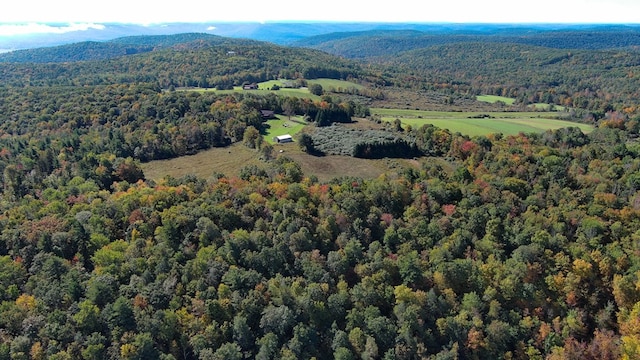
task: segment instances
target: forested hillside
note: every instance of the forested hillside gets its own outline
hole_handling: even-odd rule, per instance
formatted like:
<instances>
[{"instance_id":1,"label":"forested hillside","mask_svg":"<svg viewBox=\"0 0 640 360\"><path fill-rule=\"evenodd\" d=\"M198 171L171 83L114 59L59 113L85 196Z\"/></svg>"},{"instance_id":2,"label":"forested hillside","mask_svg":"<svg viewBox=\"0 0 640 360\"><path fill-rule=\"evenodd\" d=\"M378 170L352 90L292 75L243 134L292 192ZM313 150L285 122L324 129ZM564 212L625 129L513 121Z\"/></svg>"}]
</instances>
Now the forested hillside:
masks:
<instances>
[{"instance_id":1,"label":"forested hillside","mask_svg":"<svg viewBox=\"0 0 640 360\"><path fill-rule=\"evenodd\" d=\"M105 60L0 64L0 359L551 359L637 359L640 355L640 156L635 53L555 50L514 44L450 44L402 53L395 62L367 65L317 51L257 43L190 41L158 46L169 39L149 39L152 51ZM564 103L567 115L589 113L595 129L587 135L575 127L509 136L498 133L472 137L429 125L403 127L400 119L387 125L369 114L367 93L390 93L425 88L449 102L461 97L470 102L475 91L516 97L520 103L537 101L522 94L544 96L536 100ZM255 150L258 165L239 164L239 177L215 171L206 177L147 179L140 162L178 157L233 143ZM288 156L298 147L310 153L342 152L363 158L407 157L377 178L337 177L321 182ZM301 84L319 77L358 81L362 91L320 89L316 98L299 98L276 91L202 91L282 78ZM261 109L306 125L303 133L279 152L263 138L266 128ZM376 124L376 131L364 131L367 123Z\"/></svg>"},{"instance_id":2,"label":"forested hillside","mask_svg":"<svg viewBox=\"0 0 640 360\"><path fill-rule=\"evenodd\" d=\"M53 154L59 162L38 188L23 187L31 176L21 164L5 167L2 224L3 299L0 323L5 331L0 353L7 357L33 356L103 358L239 359L244 358L396 358L461 356L466 358L586 356L615 359L623 353L635 354L639 304L636 238L640 219L638 146L624 146L624 132L603 129L587 137L571 130L528 136L469 140L434 129L419 129L422 139L449 157L448 170L427 159L417 169L390 173L376 180L340 179L324 184L305 177L295 164L282 157L258 169L248 169L244 178L168 179L157 183L116 178L110 186L74 169L65 152ZM126 168L105 169L103 158L94 171L126 173Z\"/></svg>"},{"instance_id":3,"label":"forested hillside","mask_svg":"<svg viewBox=\"0 0 640 360\"><path fill-rule=\"evenodd\" d=\"M0 54L0 62L25 63L36 63L69 62L95 60L102 60L148 52L156 50L170 48L177 45L184 47L206 44L210 46L241 45L258 45L256 41L225 38L213 35L194 33L185 34L158 36L135 36L123 37L104 42L89 41L51 47L21 50Z\"/></svg>"},{"instance_id":4,"label":"forested hillside","mask_svg":"<svg viewBox=\"0 0 640 360\"><path fill-rule=\"evenodd\" d=\"M636 50L640 44L640 28L633 26L625 26L575 27L556 29L551 26L528 27L522 26L485 26L452 28L443 25L439 27L434 26L428 29L384 30L375 30L344 32L338 32L307 37L297 41L291 45L318 49L341 56L364 59L382 56L389 56L406 51L438 45L466 42L497 43L505 43L527 45L570 50L608 50L615 49Z\"/></svg>"},{"instance_id":5,"label":"forested hillside","mask_svg":"<svg viewBox=\"0 0 640 360\"><path fill-rule=\"evenodd\" d=\"M314 48L370 64L390 83L415 90L445 89L454 94L490 94L515 98L519 104L545 103L589 110L593 119L598 120L613 110L635 114L640 82L636 76L640 62L640 33L636 27L608 27L600 28L544 30L530 28L471 30L427 33L419 31L370 31L328 34L300 40L296 45Z\"/></svg>"},{"instance_id":6,"label":"forested hillside","mask_svg":"<svg viewBox=\"0 0 640 360\"><path fill-rule=\"evenodd\" d=\"M409 51L393 57L381 59L398 85L419 87L426 83L430 87L474 94L491 94L517 98L519 103L548 103L590 110L597 120L613 110L635 115L640 81L636 74L640 68L640 53L629 51L591 51L581 50L571 51L512 44L470 43L459 43L436 46Z\"/></svg>"},{"instance_id":7,"label":"forested hillside","mask_svg":"<svg viewBox=\"0 0 640 360\"><path fill-rule=\"evenodd\" d=\"M0 63L0 80L4 85L19 86L60 86L103 85L129 83L155 83L163 88L189 86L208 88L218 87L225 88L245 82L257 82L280 78L315 78L319 77L338 78L358 77L361 72L360 65L348 60L344 60L320 51L308 49L298 49L244 40L236 40L207 35L192 34L158 38L147 37L124 38L108 43L84 43L51 48L16 52L20 57L19 62ZM102 54L105 47L121 52L131 48L133 53L139 50L142 54L119 56L106 52L109 60L89 61L74 61L85 58L91 59L96 54ZM5 55L10 61L13 52Z\"/></svg>"}]
</instances>

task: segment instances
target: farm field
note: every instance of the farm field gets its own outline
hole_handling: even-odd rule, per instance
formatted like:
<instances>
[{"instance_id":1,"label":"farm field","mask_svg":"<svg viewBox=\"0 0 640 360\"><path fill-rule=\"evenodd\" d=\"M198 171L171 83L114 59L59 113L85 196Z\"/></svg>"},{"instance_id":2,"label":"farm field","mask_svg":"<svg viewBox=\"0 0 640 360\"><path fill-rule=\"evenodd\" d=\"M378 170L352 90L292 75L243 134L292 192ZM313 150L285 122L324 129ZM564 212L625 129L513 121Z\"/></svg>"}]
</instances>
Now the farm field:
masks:
<instances>
[{"instance_id":1,"label":"farm field","mask_svg":"<svg viewBox=\"0 0 640 360\"><path fill-rule=\"evenodd\" d=\"M345 89L352 88L360 89L364 88L362 85L347 81L341 80L321 78L322 79L318 79L308 80L308 84L318 84L322 86L324 90L328 90L332 88L336 89L341 88Z\"/></svg>"},{"instance_id":2,"label":"farm field","mask_svg":"<svg viewBox=\"0 0 640 360\"><path fill-rule=\"evenodd\" d=\"M281 95L309 99L319 101L321 97L310 93L307 87L297 88L293 88L285 87L288 80L272 80L258 83L258 90L243 90L242 86L235 86L233 90L219 90L212 88L183 88L178 90L183 91L194 91L203 92L212 91L221 94L226 94L244 91L260 95L264 95L269 93L273 93ZM364 87L363 86L352 82L342 80L328 79L321 78L319 79L307 80L308 84L320 84L325 91L333 88L336 89L340 88L344 89L351 88L359 89ZM280 86L280 90L271 90L274 85Z\"/></svg>"},{"instance_id":3,"label":"farm field","mask_svg":"<svg viewBox=\"0 0 640 360\"><path fill-rule=\"evenodd\" d=\"M507 97L492 95L480 95L476 97L476 100L490 103L494 103L500 101L508 105L513 105L516 99Z\"/></svg>"},{"instance_id":4,"label":"farm field","mask_svg":"<svg viewBox=\"0 0 640 360\"><path fill-rule=\"evenodd\" d=\"M230 94L238 92L244 92L263 96L267 94L272 93L279 95L285 96L302 98L314 100L319 100L321 96L314 95L308 92L308 88L281 88L278 90L270 90L271 86L263 86L261 82L259 85L259 89L255 90L243 90L242 87L236 87L232 90L201 89L188 89L194 91L198 91L202 92L211 91L215 92L219 94Z\"/></svg>"},{"instance_id":5,"label":"farm field","mask_svg":"<svg viewBox=\"0 0 640 360\"><path fill-rule=\"evenodd\" d=\"M535 103L528 106L531 107L541 110L547 110L551 109L556 112L567 111L568 108L564 106L558 105L552 105L544 103Z\"/></svg>"},{"instance_id":6,"label":"farm field","mask_svg":"<svg viewBox=\"0 0 640 360\"><path fill-rule=\"evenodd\" d=\"M380 115L383 121L393 121L399 118L403 125L410 125L414 127L429 124L442 128L446 128L453 132L459 132L466 135L473 136L486 135L492 133L501 133L505 135L514 135L520 133L537 132L568 127L578 127L584 132L589 132L594 128L590 125L556 119L558 112L491 112L487 113L479 112L454 112L384 109L371 109L372 114ZM482 115L487 115L492 118L474 118Z\"/></svg>"},{"instance_id":7,"label":"farm field","mask_svg":"<svg viewBox=\"0 0 640 360\"><path fill-rule=\"evenodd\" d=\"M277 119L271 119L266 122L266 130L263 135L265 140L269 143L273 144L274 142L273 137L288 134L294 136L303 129L306 125L302 117L298 116L292 116L290 121L287 116L277 115Z\"/></svg>"}]
</instances>

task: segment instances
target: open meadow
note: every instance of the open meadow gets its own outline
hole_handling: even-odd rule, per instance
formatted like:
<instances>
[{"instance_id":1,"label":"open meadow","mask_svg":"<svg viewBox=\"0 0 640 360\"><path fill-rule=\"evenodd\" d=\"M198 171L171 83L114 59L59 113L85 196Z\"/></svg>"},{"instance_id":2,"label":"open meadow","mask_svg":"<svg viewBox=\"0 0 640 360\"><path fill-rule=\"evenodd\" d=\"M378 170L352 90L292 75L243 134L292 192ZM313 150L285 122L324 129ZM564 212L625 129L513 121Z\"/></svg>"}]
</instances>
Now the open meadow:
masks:
<instances>
[{"instance_id":1,"label":"open meadow","mask_svg":"<svg viewBox=\"0 0 640 360\"><path fill-rule=\"evenodd\" d=\"M239 143L223 148L213 148L193 155L180 157L172 159L152 161L141 165L146 178L157 181L167 176L178 178L188 175L193 175L204 178L208 178L215 174L220 173L230 176L239 176L243 166L255 165L268 170L269 164L261 160L258 152ZM372 160L356 158L345 156L324 156L318 157L302 152L296 143L288 143L286 144L274 144L274 155L279 156L287 156L300 165L303 172L306 176L316 176L319 181L326 182L338 177L354 177L366 179L373 179L388 171L411 166L419 166L419 161L415 160L395 159L384 159Z\"/></svg>"},{"instance_id":2,"label":"open meadow","mask_svg":"<svg viewBox=\"0 0 640 360\"><path fill-rule=\"evenodd\" d=\"M307 82L309 85L314 84L318 84L322 86L324 90L339 89L349 89L347 88L363 89L365 86L351 82L342 80L323 78L318 79L308 80Z\"/></svg>"},{"instance_id":3,"label":"open meadow","mask_svg":"<svg viewBox=\"0 0 640 360\"><path fill-rule=\"evenodd\" d=\"M190 91L205 92L212 91L221 94L227 94L244 91L259 95L265 95L269 93L273 93L278 95L308 99L319 101L322 97L309 92L308 87L295 87L292 80L281 79L279 80L273 80L257 83L258 89L244 90L242 86L236 86L231 90L218 90L214 88L183 88L178 90L183 91ZM308 81L309 85L314 84L318 84L322 86L325 91L354 88L362 90L363 86L355 83L343 80L329 79L321 78ZM274 86L279 89L274 91Z\"/></svg>"},{"instance_id":4,"label":"open meadow","mask_svg":"<svg viewBox=\"0 0 640 360\"><path fill-rule=\"evenodd\" d=\"M437 127L450 129L450 131L472 136L486 135L492 133L501 133L505 135L515 135L519 133L540 132L567 127L577 127L587 134L594 128L590 125L558 119L558 112L461 112L430 111L371 108L371 114L380 116L383 121L391 122L398 118L404 126L409 125L413 127L418 127L428 123Z\"/></svg>"},{"instance_id":5,"label":"open meadow","mask_svg":"<svg viewBox=\"0 0 640 360\"><path fill-rule=\"evenodd\" d=\"M271 119L265 122L265 130L263 134L265 139L269 143L273 144L276 142L272 139L277 136L288 134L295 137L295 135L303 129L307 125L304 121L301 116L292 116L289 120L289 117L282 115L276 115L276 119Z\"/></svg>"},{"instance_id":6,"label":"open meadow","mask_svg":"<svg viewBox=\"0 0 640 360\"><path fill-rule=\"evenodd\" d=\"M499 133L506 135L514 135L520 133L538 132L572 126L578 127L587 134L594 128L590 125L555 119L557 112L462 112L428 111L373 108L372 114L380 116L383 121L391 122L399 118L404 126L420 127L426 123L470 136L478 136ZM385 172L398 166L403 167L416 165L414 160L393 160L385 159L379 160L361 159L344 156L329 156L317 157L302 152L296 142L285 144L274 143L273 137L288 134L295 136L307 126L301 116L291 116L277 115L275 119L267 120L263 134L265 141L273 145L277 156L287 155L300 164L305 174L317 176L321 181L328 181L336 177L345 176L368 178L374 178ZM207 178L217 172L236 177L246 165L269 166L261 160L257 151L248 148L239 142L225 148L215 148L193 155L180 157L168 160L160 160L142 164L146 178L157 180L167 175L178 177L191 174ZM355 122L351 126L370 126L369 121L363 123Z\"/></svg>"},{"instance_id":7,"label":"open meadow","mask_svg":"<svg viewBox=\"0 0 640 360\"><path fill-rule=\"evenodd\" d=\"M494 95L478 95L475 99L479 101L491 103L502 102L507 105L513 105L516 99L514 98L507 97Z\"/></svg>"}]
</instances>

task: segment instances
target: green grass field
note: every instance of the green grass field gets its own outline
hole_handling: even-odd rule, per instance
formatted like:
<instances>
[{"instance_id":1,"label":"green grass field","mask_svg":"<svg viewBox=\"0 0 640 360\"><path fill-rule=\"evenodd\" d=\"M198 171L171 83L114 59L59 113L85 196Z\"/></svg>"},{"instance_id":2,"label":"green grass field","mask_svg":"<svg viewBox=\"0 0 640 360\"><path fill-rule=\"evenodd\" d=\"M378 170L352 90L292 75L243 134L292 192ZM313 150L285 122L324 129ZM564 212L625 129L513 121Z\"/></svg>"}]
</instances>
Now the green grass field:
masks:
<instances>
[{"instance_id":1,"label":"green grass field","mask_svg":"<svg viewBox=\"0 0 640 360\"><path fill-rule=\"evenodd\" d=\"M266 122L267 128L264 134L264 137L267 142L272 144L276 142L273 141L273 137L288 134L294 136L303 129L306 125L302 117L298 116L292 116L290 121L287 116L282 116L278 115L276 119L271 119Z\"/></svg>"},{"instance_id":2,"label":"green grass field","mask_svg":"<svg viewBox=\"0 0 640 360\"><path fill-rule=\"evenodd\" d=\"M307 80L308 84L320 84L324 90L328 90L332 88L336 89L341 88L345 89L352 88L360 89L364 88L363 86L352 82L342 80L330 79L314 79L312 80Z\"/></svg>"},{"instance_id":3,"label":"green grass field","mask_svg":"<svg viewBox=\"0 0 640 360\"><path fill-rule=\"evenodd\" d=\"M583 132L587 133L594 129L590 125L555 119L557 112L450 112L392 109L376 109L371 109L372 114L380 115L383 121L393 121L399 118L403 124L418 127L428 123L441 128L446 128L453 132L458 132L471 136L486 135L492 133L501 133L505 135L513 135L523 132L543 132L550 129L557 129L567 127L579 127ZM493 117L480 119L472 117L484 114Z\"/></svg>"},{"instance_id":4,"label":"green grass field","mask_svg":"<svg viewBox=\"0 0 640 360\"><path fill-rule=\"evenodd\" d=\"M283 79L281 80L274 80L258 83L258 90L243 90L242 86L237 86L232 90L218 90L211 88L206 89L202 88L190 88L178 89L181 91L200 91L198 92L212 91L221 94L226 94L244 91L259 95L264 95L270 93L274 93L278 95L310 99L316 101L320 101L321 97L310 93L308 88L288 88L284 87L288 80ZM308 84L320 84L325 90L341 88L345 89L348 88L364 88L361 85L346 81L331 79L315 79L311 80L308 80ZM278 90L271 90L275 84L281 88Z\"/></svg>"},{"instance_id":5,"label":"green grass field","mask_svg":"<svg viewBox=\"0 0 640 360\"><path fill-rule=\"evenodd\" d=\"M492 95L480 95L476 97L476 100L479 101L491 103L495 103L499 101L500 101L508 105L513 105L514 101L515 103L515 98L511 98L507 97Z\"/></svg>"},{"instance_id":6,"label":"green grass field","mask_svg":"<svg viewBox=\"0 0 640 360\"><path fill-rule=\"evenodd\" d=\"M305 98L313 100L320 100L320 96L314 95L308 92L308 89L304 88L297 89L293 88L282 88L279 90L267 90L272 87L263 87L259 84L260 88L257 90L243 90L242 87L234 87L234 90L197 89L194 91L213 91L219 94L228 94L238 92L244 92L259 95L265 95L271 93L278 95L284 96L301 98Z\"/></svg>"},{"instance_id":7,"label":"green grass field","mask_svg":"<svg viewBox=\"0 0 640 360\"><path fill-rule=\"evenodd\" d=\"M535 103L528 106L534 107L536 109L547 110L552 109L552 111L567 111L567 107L559 105L552 105L544 103Z\"/></svg>"}]
</instances>

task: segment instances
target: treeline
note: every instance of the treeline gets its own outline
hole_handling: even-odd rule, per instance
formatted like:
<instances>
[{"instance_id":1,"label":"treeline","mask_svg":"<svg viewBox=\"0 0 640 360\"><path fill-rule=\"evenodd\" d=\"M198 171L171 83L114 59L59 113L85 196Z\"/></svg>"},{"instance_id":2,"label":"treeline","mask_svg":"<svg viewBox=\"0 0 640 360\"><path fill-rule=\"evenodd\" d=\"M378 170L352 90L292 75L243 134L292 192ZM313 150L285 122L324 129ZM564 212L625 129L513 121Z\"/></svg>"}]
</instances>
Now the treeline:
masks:
<instances>
[{"instance_id":1,"label":"treeline","mask_svg":"<svg viewBox=\"0 0 640 360\"><path fill-rule=\"evenodd\" d=\"M640 225L640 147L627 142L625 131L601 128L586 136L575 129L510 137L450 138L448 159L434 158L376 179L340 178L324 184L303 175L299 165L283 156L263 166L246 168L241 179L219 175L207 180L190 177L130 183L121 179L108 188L61 167L44 180L47 186L15 197L6 184L0 204L0 328L0 358L167 359L374 358L395 359L418 358L570 358L603 359L636 358L640 334L636 325L640 308L636 230ZM419 130L435 145L443 137L436 129Z\"/></svg>"}]
</instances>

